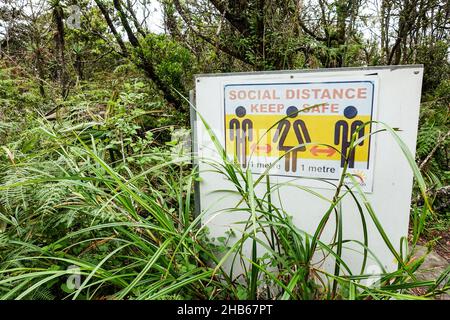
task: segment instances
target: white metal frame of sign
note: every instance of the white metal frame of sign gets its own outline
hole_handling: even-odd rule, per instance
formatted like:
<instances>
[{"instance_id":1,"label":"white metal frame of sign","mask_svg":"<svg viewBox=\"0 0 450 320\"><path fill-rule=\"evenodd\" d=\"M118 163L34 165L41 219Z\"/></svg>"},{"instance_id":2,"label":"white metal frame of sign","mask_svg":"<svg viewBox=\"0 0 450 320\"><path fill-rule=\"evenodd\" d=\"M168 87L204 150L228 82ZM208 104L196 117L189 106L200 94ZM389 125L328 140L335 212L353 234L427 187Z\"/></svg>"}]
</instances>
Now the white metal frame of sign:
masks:
<instances>
[{"instance_id":1,"label":"white metal frame of sign","mask_svg":"<svg viewBox=\"0 0 450 320\"><path fill-rule=\"evenodd\" d=\"M398 144L388 131L371 134L381 128L380 121L393 128L399 128L398 134L413 155L415 152L423 71L421 65L286 71L196 75L195 112L191 112L195 157L199 170L200 182L196 190L198 210L203 216L202 220L213 238L221 237L232 229L238 238L244 227L239 222L248 220L248 213L229 209L236 207L242 198L226 190L234 190L234 186L221 174L211 168L206 159L220 161L221 157L212 143L210 136L199 115L207 122L229 157L239 162L244 169L249 169L256 177L265 172L269 173L271 183L280 185L272 199L291 215L297 228L312 234L329 206L326 201L307 192L304 188L310 188L331 200L334 194L333 185L340 176L345 158L349 164L348 171L359 183L392 244L400 251L400 239L407 236L409 219L413 174ZM342 257L353 271L359 270L362 261L361 246L355 243L363 239L362 223L354 200L349 196L342 200L343 239L357 241L346 244ZM390 271L395 270L397 263L371 219L366 217L370 249L374 256L369 258L368 268L378 266ZM334 219L330 219L321 237L322 242L331 241L335 228ZM354 153L346 153L353 132L361 139ZM266 192L266 186L259 186L254 190L258 195ZM244 254L250 257L250 248L244 248ZM294 151L285 152L296 145ZM360 125L369 121L369 126Z\"/></svg>"}]
</instances>

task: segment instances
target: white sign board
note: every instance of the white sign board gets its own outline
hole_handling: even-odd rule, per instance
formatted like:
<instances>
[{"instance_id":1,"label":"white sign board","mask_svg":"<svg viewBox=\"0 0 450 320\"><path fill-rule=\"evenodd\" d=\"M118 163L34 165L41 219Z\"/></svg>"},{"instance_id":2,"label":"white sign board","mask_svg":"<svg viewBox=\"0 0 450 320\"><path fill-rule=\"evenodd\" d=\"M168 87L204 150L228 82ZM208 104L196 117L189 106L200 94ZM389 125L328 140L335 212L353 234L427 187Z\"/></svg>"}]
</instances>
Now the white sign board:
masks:
<instances>
[{"instance_id":1,"label":"white sign board","mask_svg":"<svg viewBox=\"0 0 450 320\"><path fill-rule=\"evenodd\" d=\"M281 185L273 198L292 218L298 228L312 234L329 206L328 202L305 191L305 186L331 200L344 166L364 191L386 233L396 249L400 250L400 238L407 236L413 175L405 157L394 138L387 132L374 133L380 128L380 121L393 128L400 128L399 135L411 152L415 153L423 68L418 65L406 66L333 69L201 75L196 76L196 109L215 133L227 156L252 173L255 181L262 173L268 173L271 183ZM212 237L221 237L231 229L238 235L244 230L240 222L248 219L248 212L229 211L242 201L238 194L228 192L236 189L222 174L212 169L209 160L221 161L221 155L217 152L203 123L197 118L195 125L195 140L199 161L200 189L199 193L200 209ZM396 261L384 242L371 219L367 216L369 247L375 256L367 265L381 263L383 268L391 271L396 268ZM362 241L363 234L360 216L354 200L349 196L342 200L343 239ZM361 248L349 242L343 253L343 258L354 271L361 267ZM331 241L335 228L334 222L331 218L321 237L322 242ZM353 135L357 140L352 153L348 150ZM254 192L262 194L266 191L265 186L259 186ZM345 182L351 187L350 181Z\"/></svg>"}]
</instances>

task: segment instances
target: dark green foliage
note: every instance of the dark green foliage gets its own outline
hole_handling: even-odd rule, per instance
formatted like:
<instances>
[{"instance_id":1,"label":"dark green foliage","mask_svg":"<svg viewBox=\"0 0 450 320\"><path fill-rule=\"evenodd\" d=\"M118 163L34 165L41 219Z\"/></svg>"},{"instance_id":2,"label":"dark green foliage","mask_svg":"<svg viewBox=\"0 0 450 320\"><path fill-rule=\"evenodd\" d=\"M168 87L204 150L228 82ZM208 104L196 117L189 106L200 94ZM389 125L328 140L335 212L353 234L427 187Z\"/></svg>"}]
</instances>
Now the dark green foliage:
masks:
<instances>
[{"instance_id":1,"label":"dark green foliage","mask_svg":"<svg viewBox=\"0 0 450 320\"><path fill-rule=\"evenodd\" d=\"M193 57L190 51L178 43L172 40L165 35L157 35L149 34L144 38L142 45L144 56L150 61L155 61L155 69L157 74L163 81L165 85L173 90L173 94L178 94L180 93L187 96L189 92L185 92L185 88L193 87L193 78L196 71Z\"/></svg>"},{"instance_id":2,"label":"dark green foliage","mask_svg":"<svg viewBox=\"0 0 450 320\"><path fill-rule=\"evenodd\" d=\"M450 113L449 109L450 101L450 81L445 78L432 93L424 96L425 100L422 104L420 120L420 127L418 135L417 148L417 155L418 161L425 175L429 178L430 192L437 197L436 207L439 213L448 214L450 210L449 203L450 202L447 194L439 194L439 190L450 184L450 160L449 156L450 140L449 126L450 122Z\"/></svg>"},{"instance_id":3,"label":"dark green foliage","mask_svg":"<svg viewBox=\"0 0 450 320\"><path fill-rule=\"evenodd\" d=\"M448 92L444 93L445 90L443 82L448 82L450 75L450 63L448 59L449 44L443 41L439 41L433 42L432 40L428 40L427 42L418 48L417 53L416 61L424 64L425 69L424 70L423 93L426 95L433 95L433 91L436 91L436 95L442 99L447 95L448 100ZM438 89L439 85L442 87Z\"/></svg>"}]
</instances>

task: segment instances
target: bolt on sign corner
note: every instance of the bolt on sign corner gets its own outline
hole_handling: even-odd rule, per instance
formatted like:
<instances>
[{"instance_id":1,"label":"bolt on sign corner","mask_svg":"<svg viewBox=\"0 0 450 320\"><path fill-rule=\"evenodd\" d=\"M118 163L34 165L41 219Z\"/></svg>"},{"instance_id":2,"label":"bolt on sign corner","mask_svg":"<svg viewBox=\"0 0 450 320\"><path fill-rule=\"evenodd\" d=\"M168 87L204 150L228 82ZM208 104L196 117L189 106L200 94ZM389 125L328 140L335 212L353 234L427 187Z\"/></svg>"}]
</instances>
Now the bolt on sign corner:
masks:
<instances>
[{"instance_id":1,"label":"bolt on sign corner","mask_svg":"<svg viewBox=\"0 0 450 320\"><path fill-rule=\"evenodd\" d=\"M370 135L375 129L375 124L370 121L376 120L377 103L376 99L377 85L377 78L366 77L343 81L321 81L278 83L262 83L224 84L225 140L226 154L244 168L248 168L253 173L260 174L266 172L270 175L298 178L310 178L298 180L304 186L318 186L317 181L327 181L335 184L340 178L344 165L347 164L347 172L353 175L365 192L372 192L374 157L374 143L375 135ZM349 147L354 133L358 139L354 148ZM320 187L332 186L327 183L321 183ZM351 179L346 179L346 184L352 184Z\"/></svg>"}]
</instances>

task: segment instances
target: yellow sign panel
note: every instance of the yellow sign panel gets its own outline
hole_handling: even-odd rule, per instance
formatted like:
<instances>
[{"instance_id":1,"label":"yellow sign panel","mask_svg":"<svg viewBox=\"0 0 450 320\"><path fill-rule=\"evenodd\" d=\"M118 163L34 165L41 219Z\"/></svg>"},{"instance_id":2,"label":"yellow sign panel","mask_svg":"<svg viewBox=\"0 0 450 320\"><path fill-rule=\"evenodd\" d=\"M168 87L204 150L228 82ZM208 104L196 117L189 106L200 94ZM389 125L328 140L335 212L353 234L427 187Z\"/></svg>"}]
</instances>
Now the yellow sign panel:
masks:
<instances>
[{"instance_id":1,"label":"yellow sign panel","mask_svg":"<svg viewBox=\"0 0 450 320\"><path fill-rule=\"evenodd\" d=\"M224 86L225 134L226 151L228 156L255 173L262 173L267 171L270 175L338 180L343 167L347 165L349 172L358 178L361 185L366 191L371 191L372 173L371 147L374 139L368 134L372 132L375 108L375 81L362 80L357 81L257 84L232 84ZM355 134L359 139L356 148L350 148L351 137Z\"/></svg>"}]
</instances>

